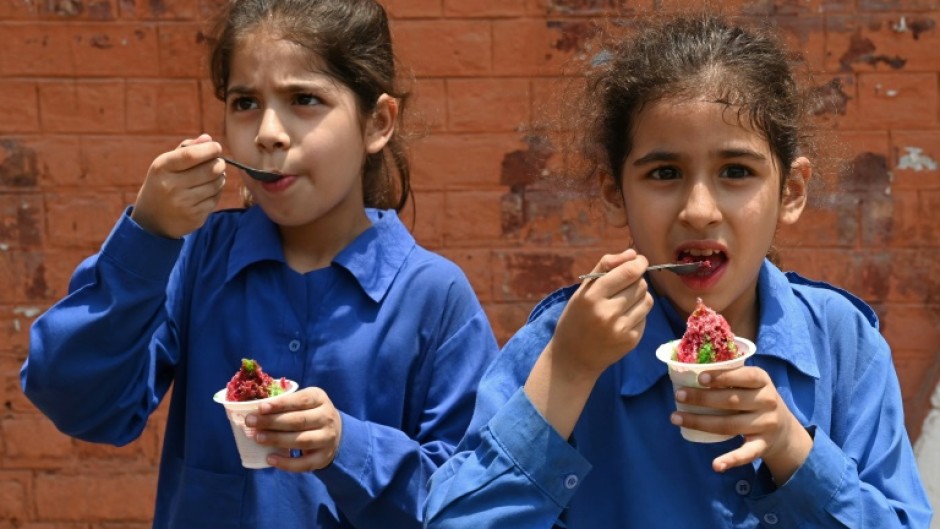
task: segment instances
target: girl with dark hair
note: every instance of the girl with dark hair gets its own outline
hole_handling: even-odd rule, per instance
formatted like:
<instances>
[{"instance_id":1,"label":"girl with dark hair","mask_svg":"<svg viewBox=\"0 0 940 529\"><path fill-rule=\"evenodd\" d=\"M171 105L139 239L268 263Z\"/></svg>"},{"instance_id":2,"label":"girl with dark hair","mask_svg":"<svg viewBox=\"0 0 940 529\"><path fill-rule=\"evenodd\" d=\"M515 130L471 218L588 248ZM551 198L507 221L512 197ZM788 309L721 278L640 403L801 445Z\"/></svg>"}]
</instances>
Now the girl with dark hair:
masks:
<instances>
[{"instance_id":1,"label":"girl with dark hair","mask_svg":"<svg viewBox=\"0 0 940 529\"><path fill-rule=\"evenodd\" d=\"M658 21L637 29L633 37L606 48L589 74L581 126L608 222L630 230L635 247L600 259L593 271L607 274L555 292L538 304L525 325L506 345L481 382L474 417L456 455L432 476L425 525L433 529L542 528L596 529L722 527L927 528L931 515L904 426L901 396L888 345L878 331L876 314L858 298L834 287L780 271L767 257L778 225L796 222L805 206L812 168L802 122L806 109L783 48L769 35L737 26L714 14L695 14ZM657 347L681 336L698 297L725 317L736 335L757 343L757 353L742 368L702 373L699 388L674 389L664 364L654 356ZM706 261L690 276L646 271L649 263ZM731 437L715 443L689 442L676 426ZM676 410L676 402L725 411L725 416Z\"/></svg>"},{"instance_id":2,"label":"girl with dark hair","mask_svg":"<svg viewBox=\"0 0 940 529\"><path fill-rule=\"evenodd\" d=\"M398 129L405 95L396 91L394 58L386 13L374 0L236 0L229 3L216 35L211 66L216 93L225 103L225 141L233 159L276 175L265 181L242 177L252 206L213 213L225 180L222 146L205 133L154 159L133 207L122 216L99 252L80 265L72 279L68 295L33 323L29 356L20 374L24 392L64 433L89 441L123 445L137 438L172 384L173 391L161 460L154 528L318 528L419 527L428 477L451 453L469 423L477 381L497 350L494 335L466 277L455 264L418 246L397 215L409 196L408 165ZM269 374L297 381L303 389L265 405L246 419L258 443L280 448L284 454L268 456L269 469L243 469L225 412L212 398L238 368L243 357L256 359Z\"/></svg>"}]
</instances>

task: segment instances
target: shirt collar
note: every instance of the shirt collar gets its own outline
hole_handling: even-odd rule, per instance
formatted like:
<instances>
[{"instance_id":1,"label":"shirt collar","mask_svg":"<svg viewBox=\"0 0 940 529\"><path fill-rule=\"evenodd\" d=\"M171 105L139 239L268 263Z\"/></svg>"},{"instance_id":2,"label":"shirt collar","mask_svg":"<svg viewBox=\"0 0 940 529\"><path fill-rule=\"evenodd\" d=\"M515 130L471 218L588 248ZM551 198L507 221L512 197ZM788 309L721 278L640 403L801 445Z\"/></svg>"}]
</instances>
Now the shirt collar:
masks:
<instances>
[{"instance_id":1,"label":"shirt collar","mask_svg":"<svg viewBox=\"0 0 940 529\"><path fill-rule=\"evenodd\" d=\"M802 320L803 311L799 305L786 276L766 259L760 271L757 285L760 308L760 318L757 344L757 355L774 357L789 363L809 377L819 378L819 370L806 325ZM655 351L659 345L681 337L685 324L665 297L657 296L653 291L654 305L648 316L643 336L638 346L619 363L622 396L634 396L646 391L667 374L666 366L656 358Z\"/></svg>"},{"instance_id":2,"label":"shirt collar","mask_svg":"<svg viewBox=\"0 0 940 529\"><path fill-rule=\"evenodd\" d=\"M415 240L393 210L366 209L366 213L372 223L371 227L365 230L335 257L332 264L345 269L354 277L368 296L376 303L383 298L407 257L416 245ZM241 216L228 261L226 281L230 280L242 270L255 263L266 261L275 261L286 264L276 224L270 220L258 206L252 206Z\"/></svg>"}]
</instances>

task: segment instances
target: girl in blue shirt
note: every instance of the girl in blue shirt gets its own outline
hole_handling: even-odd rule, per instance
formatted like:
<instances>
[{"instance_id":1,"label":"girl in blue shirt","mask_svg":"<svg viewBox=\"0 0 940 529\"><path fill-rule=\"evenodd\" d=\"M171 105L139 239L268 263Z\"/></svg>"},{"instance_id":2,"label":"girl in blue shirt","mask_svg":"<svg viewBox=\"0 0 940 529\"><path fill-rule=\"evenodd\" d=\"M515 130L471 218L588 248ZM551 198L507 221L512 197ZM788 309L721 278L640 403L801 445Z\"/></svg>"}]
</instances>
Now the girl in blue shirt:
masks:
<instances>
[{"instance_id":1,"label":"girl in blue shirt","mask_svg":"<svg viewBox=\"0 0 940 529\"><path fill-rule=\"evenodd\" d=\"M98 254L83 262L70 281L69 294L39 318L32 327L29 356L21 372L22 387L32 402L65 433L89 441L123 445L136 439L172 384L173 390L161 459L154 528L318 528L419 527L427 479L450 456L469 423L477 382L498 346L470 283L455 264L418 246L397 215L409 195L408 167L397 131L404 95L395 90L395 69L386 12L373 0L237 0L229 3L214 45L211 66L216 95L225 102L225 137L233 159L280 175L269 183L242 177L254 206L213 213L226 177L221 145L205 134L155 158L132 208L120 219ZM225 412L212 398L238 369L242 357L255 358L272 375L298 381L302 389L248 417L259 443L289 449L292 456L269 456L270 469L243 469Z\"/></svg>"},{"instance_id":2,"label":"girl in blue shirt","mask_svg":"<svg viewBox=\"0 0 940 529\"><path fill-rule=\"evenodd\" d=\"M585 107L587 153L603 153L595 169L608 222L630 230L635 248L602 257L593 271L607 274L555 292L537 305L526 324L507 344L480 384L473 421L455 456L432 476L426 512L427 528L566 528L575 529L764 527L927 528L931 515L904 427L899 387L889 350L871 309L849 293L781 271L767 259L777 226L796 222L804 208L811 167L801 129L805 108L783 48L767 35L735 26L715 15L697 14L649 24L606 50L589 76ZM698 297L727 318L735 334L757 342L757 354L740 370L706 372L698 379L706 388L673 390L665 365L654 357L657 346L681 336ZM646 271L649 263L707 261L710 266L688 276ZM713 444L688 442L681 437L678 426L736 437ZM723 416L676 412L676 401L734 412Z\"/></svg>"}]
</instances>

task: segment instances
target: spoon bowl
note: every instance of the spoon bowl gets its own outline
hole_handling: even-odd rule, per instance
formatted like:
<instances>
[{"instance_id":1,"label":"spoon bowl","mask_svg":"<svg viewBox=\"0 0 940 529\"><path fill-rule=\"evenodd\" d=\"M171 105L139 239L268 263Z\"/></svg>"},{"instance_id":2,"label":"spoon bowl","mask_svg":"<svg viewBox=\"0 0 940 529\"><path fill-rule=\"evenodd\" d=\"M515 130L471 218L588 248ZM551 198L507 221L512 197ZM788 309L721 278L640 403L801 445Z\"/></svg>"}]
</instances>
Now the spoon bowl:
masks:
<instances>
[{"instance_id":1,"label":"spoon bowl","mask_svg":"<svg viewBox=\"0 0 940 529\"><path fill-rule=\"evenodd\" d=\"M283 176L276 173L255 169L230 159L225 157L220 158L228 164L230 164L241 169L253 179L263 182L272 182L279 179Z\"/></svg>"},{"instance_id":2,"label":"spoon bowl","mask_svg":"<svg viewBox=\"0 0 940 529\"><path fill-rule=\"evenodd\" d=\"M696 262L680 263L672 263L649 266L646 271L668 270L678 275L688 275L702 268L707 261L694 261ZM579 280L596 279L604 276L607 272L596 272L578 276Z\"/></svg>"}]
</instances>

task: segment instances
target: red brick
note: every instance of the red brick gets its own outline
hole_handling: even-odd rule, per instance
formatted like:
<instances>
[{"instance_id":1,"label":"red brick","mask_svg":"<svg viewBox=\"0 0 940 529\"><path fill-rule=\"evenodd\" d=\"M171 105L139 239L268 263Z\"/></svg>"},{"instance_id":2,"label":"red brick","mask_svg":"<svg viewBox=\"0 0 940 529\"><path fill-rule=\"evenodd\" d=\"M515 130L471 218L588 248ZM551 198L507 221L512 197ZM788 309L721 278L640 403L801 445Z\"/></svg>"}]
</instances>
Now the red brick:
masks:
<instances>
[{"instance_id":1,"label":"red brick","mask_svg":"<svg viewBox=\"0 0 940 529\"><path fill-rule=\"evenodd\" d=\"M30 75L66 76L75 74L75 62L72 52L73 29L69 25L63 24L24 25L2 24L0 28L0 61L0 74L7 76Z\"/></svg>"},{"instance_id":2,"label":"red brick","mask_svg":"<svg viewBox=\"0 0 940 529\"><path fill-rule=\"evenodd\" d=\"M80 140L74 135L55 136L51 135L44 135L13 139L21 148L35 156L37 173L36 177L38 185L42 188L50 186L69 185L81 182L83 175L81 164Z\"/></svg>"},{"instance_id":3,"label":"red brick","mask_svg":"<svg viewBox=\"0 0 940 529\"><path fill-rule=\"evenodd\" d=\"M601 16L629 16L641 11L664 8L663 2L656 0L631 1L624 0L528 0L528 14L533 15L548 15Z\"/></svg>"},{"instance_id":4,"label":"red brick","mask_svg":"<svg viewBox=\"0 0 940 529\"><path fill-rule=\"evenodd\" d=\"M513 234L518 234L519 238L538 247L546 247L555 246L567 249L596 245L603 240L603 221L600 205L592 207L589 199L578 198L561 191L554 185L546 189L526 189L523 200L524 218L522 223Z\"/></svg>"},{"instance_id":5,"label":"red brick","mask_svg":"<svg viewBox=\"0 0 940 529\"><path fill-rule=\"evenodd\" d=\"M928 11L940 9L940 3L936 0L858 0L858 11Z\"/></svg>"},{"instance_id":6,"label":"red brick","mask_svg":"<svg viewBox=\"0 0 940 529\"><path fill-rule=\"evenodd\" d=\"M30 514L29 495L29 490L31 483L31 475L27 472L2 470L0 474L0 520L26 520Z\"/></svg>"},{"instance_id":7,"label":"red brick","mask_svg":"<svg viewBox=\"0 0 940 529\"><path fill-rule=\"evenodd\" d=\"M444 194L440 192L413 191L414 195L400 215L402 220L411 230L418 243L431 250L437 250L442 246L443 240L444 212Z\"/></svg>"},{"instance_id":8,"label":"red brick","mask_svg":"<svg viewBox=\"0 0 940 529\"><path fill-rule=\"evenodd\" d=\"M443 79L421 79L414 87L409 105L405 111L405 131L421 134L443 131L446 127L447 113L447 90Z\"/></svg>"},{"instance_id":9,"label":"red brick","mask_svg":"<svg viewBox=\"0 0 940 529\"><path fill-rule=\"evenodd\" d=\"M215 97L212 83L207 80L199 81L201 99L202 121L199 131L210 134L213 138L220 139L224 136L224 117L225 107L224 103Z\"/></svg>"},{"instance_id":10,"label":"red brick","mask_svg":"<svg viewBox=\"0 0 940 529\"><path fill-rule=\"evenodd\" d=\"M824 4L839 4L822 0L726 0L720 3L723 10L730 13L752 16L774 16L781 19L780 15L814 15L822 11ZM708 0L654 0L654 4L661 9L671 11L684 11L690 8L708 7L716 5Z\"/></svg>"},{"instance_id":11,"label":"red brick","mask_svg":"<svg viewBox=\"0 0 940 529\"><path fill-rule=\"evenodd\" d=\"M114 224L126 206L116 195L108 195L102 192L92 193L76 193L65 195L51 194L47 202L50 242L58 248L83 247L99 244L106 238Z\"/></svg>"},{"instance_id":12,"label":"red brick","mask_svg":"<svg viewBox=\"0 0 940 529\"><path fill-rule=\"evenodd\" d=\"M493 255L489 249L455 249L443 251L442 255L452 260L464 271L473 287L478 298L483 304L493 300Z\"/></svg>"},{"instance_id":13,"label":"red brick","mask_svg":"<svg viewBox=\"0 0 940 529\"><path fill-rule=\"evenodd\" d=\"M388 12L390 18L395 19L418 18L436 18L442 16L442 4L443 0L383 0L382 4ZM394 19L391 24L394 36L397 22Z\"/></svg>"},{"instance_id":14,"label":"red brick","mask_svg":"<svg viewBox=\"0 0 940 529\"><path fill-rule=\"evenodd\" d=\"M191 20L200 17L199 3L192 0L165 0L155 1L133 0L120 0L120 18L131 19Z\"/></svg>"},{"instance_id":15,"label":"red brick","mask_svg":"<svg viewBox=\"0 0 940 529\"><path fill-rule=\"evenodd\" d=\"M530 92L529 81L525 79L498 78L490 79L452 79L447 82L448 104L448 129L460 132L486 132L519 130L528 125L530 118Z\"/></svg>"},{"instance_id":16,"label":"red brick","mask_svg":"<svg viewBox=\"0 0 940 529\"><path fill-rule=\"evenodd\" d=\"M66 1L51 1L41 2L39 7L41 19L50 20L93 20L98 21L115 19L117 13L116 0L104 0Z\"/></svg>"},{"instance_id":17,"label":"red brick","mask_svg":"<svg viewBox=\"0 0 940 529\"><path fill-rule=\"evenodd\" d=\"M557 289L574 283L576 275L583 272L579 268L575 271L575 253L567 250L543 251L531 249L527 250L496 252L496 273L494 279L494 295L498 301L537 301Z\"/></svg>"},{"instance_id":18,"label":"red brick","mask_svg":"<svg viewBox=\"0 0 940 529\"><path fill-rule=\"evenodd\" d=\"M902 14L893 13L882 15L856 15L835 16L827 18L826 33L827 68L832 71L842 70L873 71L936 72L940 67L940 57L930 51L940 46L940 31L933 27L940 19L940 13L917 15L908 13L903 15L903 27L901 23Z\"/></svg>"},{"instance_id":19,"label":"red brick","mask_svg":"<svg viewBox=\"0 0 940 529\"><path fill-rule=\"evenodd\" d=\"M901 388L902 396L906 403L912 403L919 400L920 395L933 389L934 385L933 375L940 366L940 355L937 355L936 350L906 350L902 348L892 348L893 359Z\"/></svg>"},{"instance_id":20,"label":"red brick","mask_svg":"<svg viewBox=\"0 0 940 529\"><path fill-rule=\"evenodd\" d=\"M940 130L906 131L896 130L891 132L891 157L892 173L894 177L892 188L896 190L903 189L940 189Z\"/></svg>"},{"instance_id":21,"label":"red brick","mask_svg":"<svg viewBox=\"0 0 940 529\"><path fill-rule=\"evenodd\" d=\"M0 101L0 116L4 116L0 123L0 134L14 132L34 132L39 130L39 116L38 93L36 83L30 81L0 80L0 94L4 94Z\"/></svg>"},{"instance_id":22,"label":"red brick","mask_svg":"<svg viewBox=\"0 0 940 529\"><path fill-rule=\"evenodd\" d=\"M514 19L493 21L493 74L501 76L553 76L563 74L568 66L575 71L580 71L580 66L567 64L592 37L595 33L594 25L588 20L577 20Z\"/></svg>"},{"instance_id":23,"label":"red brick","mask_svg":"<svg viewBox=\"0 0 940 529\"><path fill-rule=\"evenodd\" d=\"M403 63L423 76L455 76L459 77L485 75L492 70L491 57L492 50L491 25L486 21L454 20L444 20L426 21L411 20L397 22L395 37L396 53Z\"/></svg>"},{"instance_id":24,"label":"red brick","mask_svg":"<svg viewBox=\"0 0 940 529\"><path fill-rule=\"evenodd\" d=\"M501 201L504 194L502 191L449 191L445 198L445 235L444 240L447 247L477 246L502 240L503 234Z\"/></svg>"},{"instance_id":25,"label":"red brick","mask_svg":"<svg viewBox=\"0 0 940 529\"><path fill-rule=\"evenodd\" d=\"M72 439L59 432L49 420L38 416L22 416L0 421L0 430L3 434L3 443L7 468L55 468L60 467L72 457Z\"/></svg>"},{"instance_id":26,"label":"red brick","mask_svg":"<svg viewBox=\"0 0 940 529\"><path fill-rule=\"evenodd\" d=\"M500 184L501 165L506 156L515 149L525 148L516 134L436 134L428 137L414 144L412 149L413 169L413 183L417 189L433 190L462 186L491 186Z\"/></svg>"},{"instance_id":27,"label":"red brick","mask_svg":"<svg viewBox=\"0 0 940 529\"><path fill-rule=\"evenodd\" d=\"M124 82L107 80L97 81L83 81L44 82L39 84L41 120L43 130L50 132L79 132L114 133L123 131L125 123Z\"/></svg>"},{"instance_id":28,"label":"red brick","mask_svg":"<svg viewBox=\"0 0 940 529\"><path fill-rule=\"evenodd\" d=\"M26 351L16 344L8 342L6 345L14 348L14 353L0 353L0 367L6 375L0 376L0 395L2 395L0 406L5 416L23 416L30 415L39 416L36 409L27 399L20 388L20 384L18 375L27 355ZM28 325L33 320L21 316L19 331L15 331L17 335L17 342L22 343L20 337L28 331ZM5 328L0 329L0 336L7 336L12 335L11 328L5 324ZM29 307L31 311L33 307Z\"/></svg>"},{"instance_id":29,"label":"red brick","mask_svg":"<svg viewBox=\"0 0 940 529\"><path fill-rule=\"evenodd\" d=\"M158 42L154 26L135 24L99 23L76 26L71 41L76 73L82 76L112 76L129 77L158 75Z\"/></svg>"},{"instance_id":30,"label":"red brick","mask_svg":"<svg viewBox=\"0 0 940 529\"><path fill-rule=\"evenodd\" d=\"M42 245L44 232L43 223L45 214L42 205L42 196L36 192L26 194L8 194L0 195L0 246L0 250L5 251L20 249L32 249Z\"/></svg>"},{"instance_id":31,"label":"red brick","mask_svg":"<svg viewBox=\"0 0 940 529\"><path fill-rule=\"evenodd\" d=\"M30 20L37 19L39 15L38 5L28 1L15 1L0 2L0 20Z\"/></svg>"},{"instance_id":32,"label":"red brick","mask_svg":"<svg viewBox=\"0 0 940 529\"><path fill-rule=\"evenodd\" d=\"M914 351L936 353L936 347L940 342L940 306L903 305L897 304L887 304L882 317L882 333L893 349L905 351L912 355Z\"/></svg>"},{"instance_id":33,"label":"red brick","mask_svg":"<svg viewBox=\"0 0 940 529\"><path fill-rule=\"evenodd\" d=\"M937 294L940 290L940 248L920 248L922 249L898 250L891 251L889 264L891 268L889 279L890 291L886 300L897 303L919 303L924 305L937 302Z\"/></svg>"},{"instance_id":34,"label":"red brick","mask_svg":"<svg viewBox=\"0 0 940 529\"><path fill-rule=\"evenodd\" d=\"M159 26L159 75L166 77L188 77L200 79L207 79L209 75L208 60L208 31L205 24L195 24L181 23L179 24L163 24Z\"/></svg>"},{"instance_id":35,"label":"red brick","mask_svg":"<svg viewBox=\"0 0 940 529\"><path fill-rule=\"evenodd\" d=\"M131 136L117 137L89 137L82 138L82 165L86 185L99 186L129 186L136 190L142 185L152 162L158 155L176 148L183 138Z\"/></svg>"},{"instance_id":36,"label":"red brick","mask_svg":"<svg viewBox=\"0 0 940 529\"><path fill-rule=\"evenodd\" d=\"M131 132L193 134L200 129L201 124L199 87L197 81L164 81L128 80L126 86L127 96L126 129Z\"/></svg>"},{"instance_id":37,"label":"red brick","mask_svg":"<svg viewBox=\"0 0 940 529\"><path fill-rule=\"evenodd\" d=\"M471 2L464 0L443 0L444 4L444 15L448 17L456 17L465 18L484 17L488 18L497 17L509 17L525 15L527 0L478 0Z\"/></svg>"},{"instance_id":38,"label":"red brick","mask_svg":"<svg viewBox=\"0 0 940 529\"><path fill-rule=\"evenodd\" d=\"M145 521L151 519L155 497L156 474L128 474L112 471L95 475L48 474L38 474L35 479L36 508L42 515L44 519L66 521Z\"/></svg>"},{"instance_id":39,"label":"red brick","mask_svg":"<svg viewBox=\"0 0 940 529\"><path fill-rule=\"evenodd\" d=\"M938 117L938 82L936 73L907 74L903 73L864 73L859 75L859 106L863 111L859 121L867 124L882 127L894 126L912 128L923 126L936 126Z\"/></svg>"},{"instance_id":40,"label":"red brick","mask_svg":"<svg viewBox=\"0 0 940 529\"><path fill-rule=\"evenodd\" d=\"M826 66L826 46L824 22L821 17L787 16L775 16L775 21L785 44L789 49L798 51L806 66L812 71L823 71ZM809 3L796 0L776 3L795 7L797 11L803 8L812 8Z\"/></svg>"}]
</instances>

